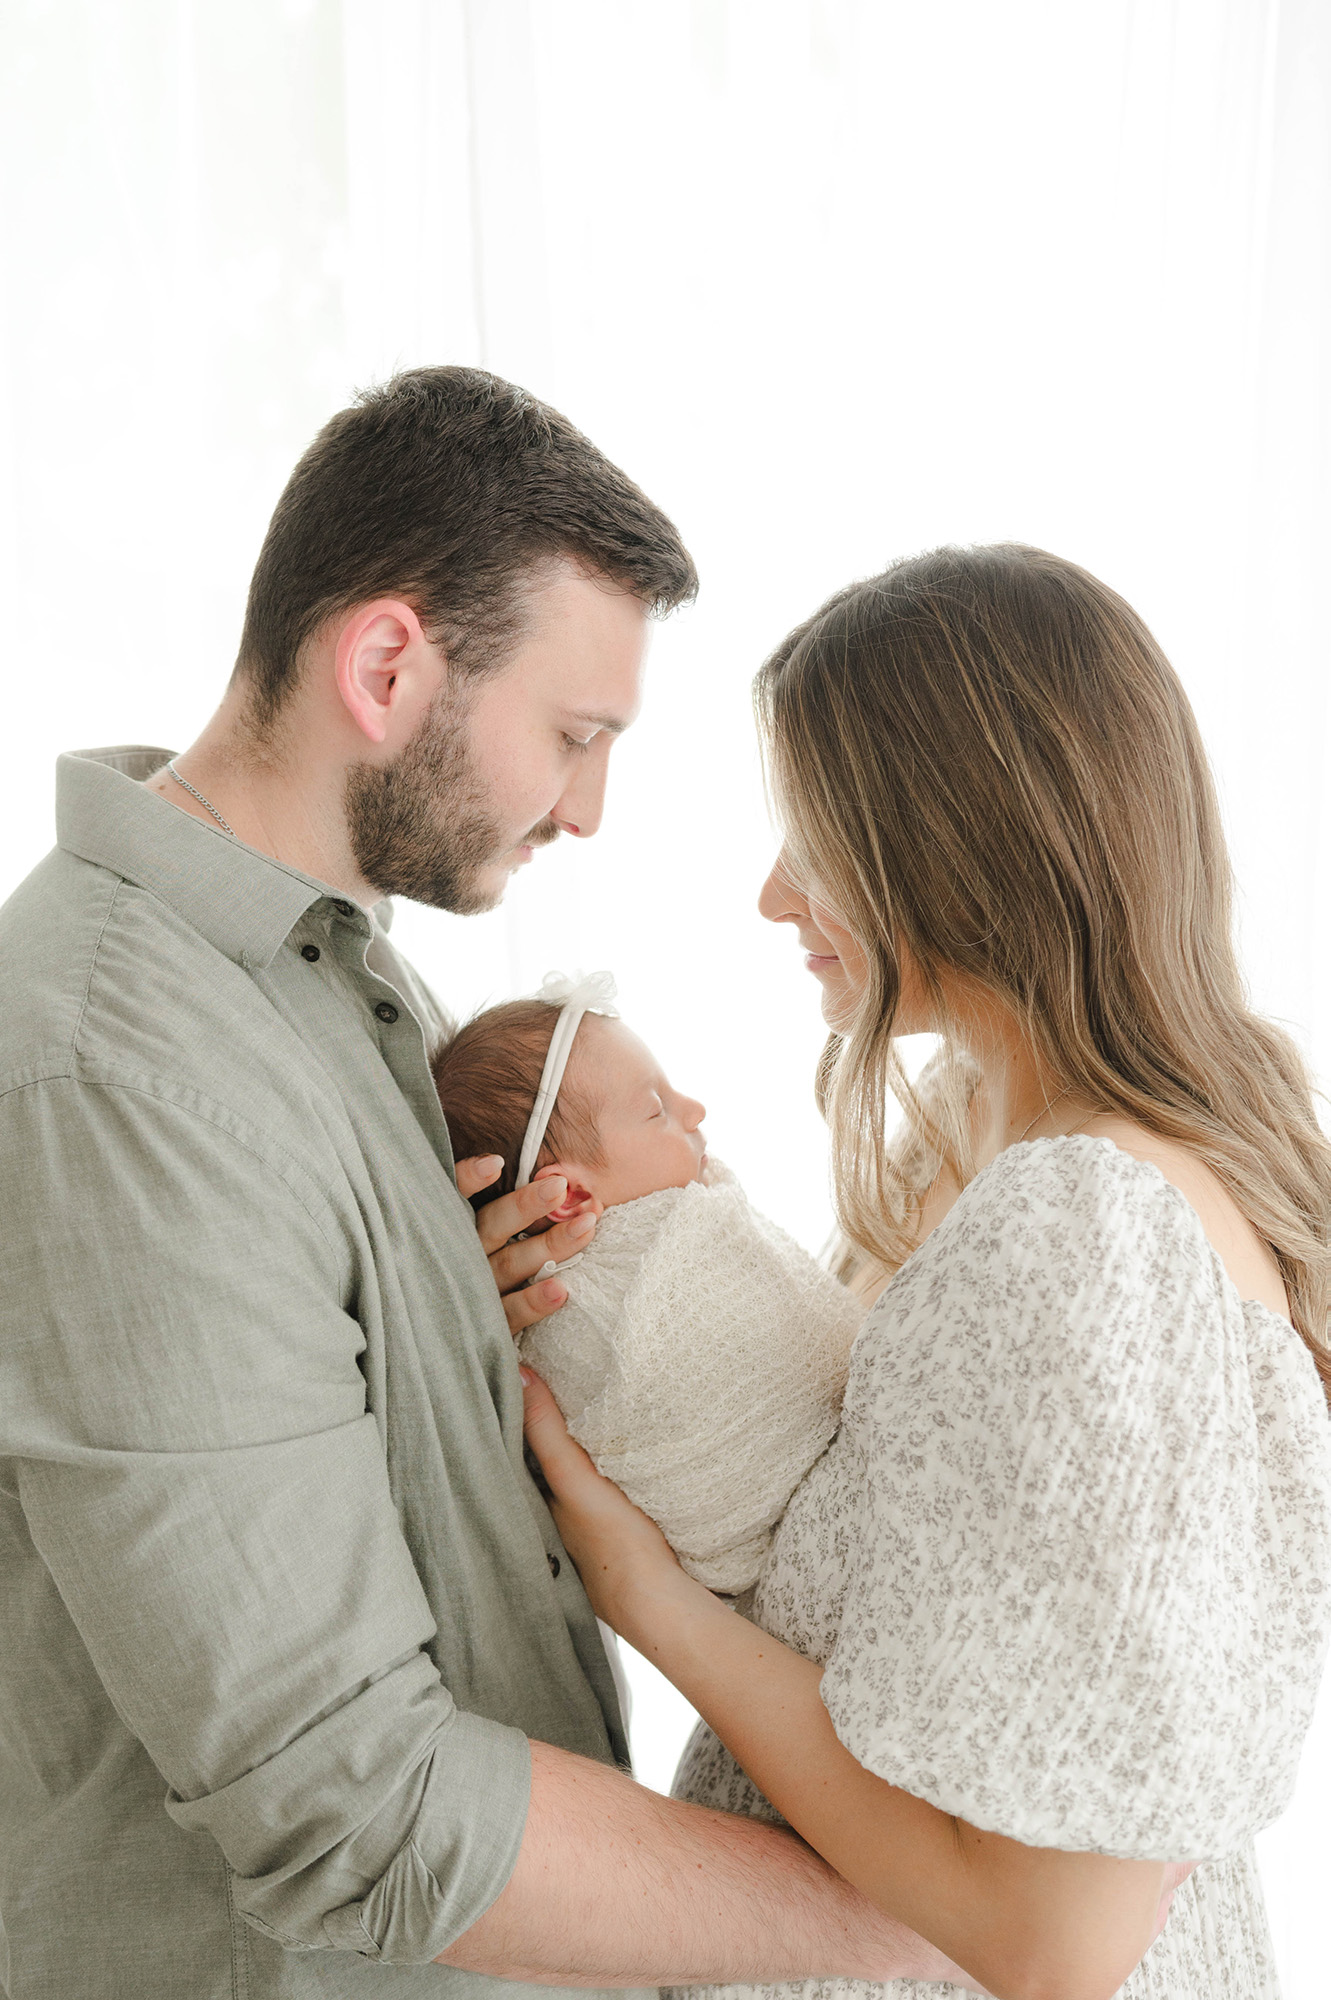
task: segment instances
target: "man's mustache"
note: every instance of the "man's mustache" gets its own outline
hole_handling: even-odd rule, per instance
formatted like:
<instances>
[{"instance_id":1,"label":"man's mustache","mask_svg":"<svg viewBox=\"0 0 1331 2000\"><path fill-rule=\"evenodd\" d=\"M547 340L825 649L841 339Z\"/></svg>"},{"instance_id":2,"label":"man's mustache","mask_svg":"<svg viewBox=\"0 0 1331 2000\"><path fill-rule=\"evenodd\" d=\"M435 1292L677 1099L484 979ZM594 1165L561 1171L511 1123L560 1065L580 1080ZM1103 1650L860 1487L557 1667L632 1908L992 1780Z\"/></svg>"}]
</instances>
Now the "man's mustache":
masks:
<instances>
[{"instance_id":1,"label":"man's mustache","mask_svg":"<svg viewBox=\"0 0 1331 2000\"><path fill-rule=\"evenodd\" d=\"M537 848L550 844L559 838L560 830L558 824L548 817L529 833L522 844Z\"/></svg>"}]
</instances>

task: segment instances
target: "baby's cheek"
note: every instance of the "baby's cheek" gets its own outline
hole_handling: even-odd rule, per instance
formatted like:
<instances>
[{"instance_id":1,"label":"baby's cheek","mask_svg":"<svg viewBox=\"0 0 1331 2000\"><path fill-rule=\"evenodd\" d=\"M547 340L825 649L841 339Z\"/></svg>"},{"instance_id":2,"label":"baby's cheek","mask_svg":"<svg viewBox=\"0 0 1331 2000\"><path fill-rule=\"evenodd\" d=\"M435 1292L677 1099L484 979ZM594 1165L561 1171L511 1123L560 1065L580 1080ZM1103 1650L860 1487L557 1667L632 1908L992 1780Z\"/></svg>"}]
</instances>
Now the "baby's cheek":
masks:
<instances>
[{"instance_id":1,"label":"baby's cheek","mask_svg":"<svg viewBox=\"0 0 1331 2000\"><path fill-rule=\"evenodd\" d=\"M698 1177L697 1162L691 1148L681 1148L670 1134L657 1135L648 1130L631 1138L622 1138L608 1154L610 1177L617 1191L612 1199L621 1203L667 1189L686 1186Z\"/></svg>"}]
</instances>

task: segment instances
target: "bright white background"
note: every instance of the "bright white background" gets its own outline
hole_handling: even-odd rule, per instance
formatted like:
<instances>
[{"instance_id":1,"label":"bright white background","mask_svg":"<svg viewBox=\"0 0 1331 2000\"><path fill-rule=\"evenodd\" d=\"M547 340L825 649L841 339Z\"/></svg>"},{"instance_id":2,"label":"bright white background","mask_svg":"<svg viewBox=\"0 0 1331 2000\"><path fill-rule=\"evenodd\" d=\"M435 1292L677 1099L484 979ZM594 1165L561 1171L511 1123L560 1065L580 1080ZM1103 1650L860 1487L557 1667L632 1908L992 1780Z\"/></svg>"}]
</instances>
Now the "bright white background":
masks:
<instances>
[{"instance_id":1,"label":"bright white background","mask_svg":"<svg viewBox=\"0 0 1331 2000\"><path fill-rule=\"evenodd\" d=\"M808 1087L821 1027L790 938L759 925L752 903L771 854L748 721L747 680L767 647L832 588L900 553L943 541L1022 537L1085 562L1139 605L1184 673L1218 765L1241 887L1246 963L1256 1003L1292 1024L1322 1076L1331 1072L1325 586L1331 527L1331 5L1317 0L341 0L8 0L0 62L8 300L3 321L5 709L10 747L1 799L0 894L50 845L50 765L59 748L133 739L182 746L205 720L230 666L249 569L273 501L298 451L354 387L416 361L480 361L562 407L676 516L701 566L702 600L659 632L644 721L618 750L602 836L541 857L499 914L466 922L403 907L398 936L455 1008L532 985L550 965L613 966L630 1016L682 1083L711 1104L710 1137L764 1206L813 1246L828 1226L824 1150ZM1318 1923L1331 1849L1321 1805L1331 1784L1331 1715L1325 1702L1294 1810L1261 1844L1287 1996L1312 2000L1328 1987ZM682 1706L637 1668L642 1771L664 1785L683 1726Z\"/></svg>"}]
</instances>

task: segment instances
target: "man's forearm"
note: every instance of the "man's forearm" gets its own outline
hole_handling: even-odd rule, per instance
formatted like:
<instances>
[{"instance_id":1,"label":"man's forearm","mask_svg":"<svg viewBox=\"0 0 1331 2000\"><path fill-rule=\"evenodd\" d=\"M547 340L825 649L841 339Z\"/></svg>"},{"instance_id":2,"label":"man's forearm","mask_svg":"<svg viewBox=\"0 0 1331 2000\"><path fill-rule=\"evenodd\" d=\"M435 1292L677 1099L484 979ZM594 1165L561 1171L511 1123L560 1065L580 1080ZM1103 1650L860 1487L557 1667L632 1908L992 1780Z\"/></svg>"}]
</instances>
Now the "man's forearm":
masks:
<instances>
[{"instance_id":1,"label":"man's forearm","mask_svg":"<svg viewBox=\"0 0 1331 2000\"><path fill-rule=\"evenodd\" d=\"M533 1743L532 1795L524 1838L513 1876L490 1910L438 1958L440 1963L501 1977L555 1986L598 1987L772 1982L820 1976L885 1981L907 1977L965 1980L933 1947L881 1914L794 1835L764 1823L664 1798L614 1770L542 1744Z\"/></svg>"}]
</instances>

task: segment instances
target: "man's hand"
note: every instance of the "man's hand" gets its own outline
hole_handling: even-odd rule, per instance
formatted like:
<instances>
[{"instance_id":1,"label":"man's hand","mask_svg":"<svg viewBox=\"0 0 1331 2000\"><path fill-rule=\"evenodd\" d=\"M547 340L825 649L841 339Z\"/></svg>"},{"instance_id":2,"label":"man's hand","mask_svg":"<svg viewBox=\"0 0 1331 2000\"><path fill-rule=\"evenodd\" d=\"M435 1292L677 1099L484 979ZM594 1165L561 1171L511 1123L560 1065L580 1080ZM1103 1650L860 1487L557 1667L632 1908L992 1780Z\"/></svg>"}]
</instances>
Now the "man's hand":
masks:
<instances>
[{"instance_id":1,"label":"man's hand","mask_svg":"<svg viewBox=\"0 0 1331 2000\"><path fill-rule=\"evenodd\" d=\"M477 1215L477 1228L506 1311L510 1331L514 1337L564 1304L569 1294L557 1277L530 1286L531 1277L549 1260L561 1263L587 1247L596 1227L595 1216L586 1213L545 1229L548 1213L565 1202L567 1181L553 1174L486 1204ZM502 1159L492 1156L458 1161L455 1167L456 1185L465 1199L493 1183L502 1169ZM520 1241L515 1239L528 1230L540 1231Z\"/></svg>"}]
</instances>

